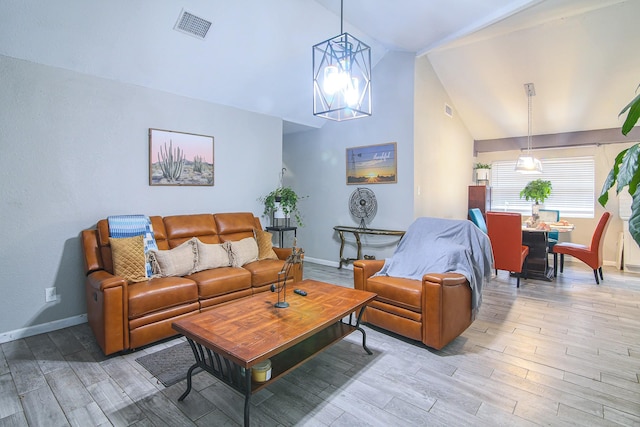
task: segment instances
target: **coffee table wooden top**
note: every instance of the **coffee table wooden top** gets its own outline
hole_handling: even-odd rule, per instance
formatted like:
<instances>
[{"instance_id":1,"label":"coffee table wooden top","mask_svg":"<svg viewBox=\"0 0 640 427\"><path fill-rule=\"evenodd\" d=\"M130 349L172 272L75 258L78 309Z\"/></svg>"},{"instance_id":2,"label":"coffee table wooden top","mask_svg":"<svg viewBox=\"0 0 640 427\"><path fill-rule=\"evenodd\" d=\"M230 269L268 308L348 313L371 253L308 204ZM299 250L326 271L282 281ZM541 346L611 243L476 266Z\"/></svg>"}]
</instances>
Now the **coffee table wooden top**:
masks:
<instances>
[{"instance_id":1,"label":"coffee table wooden top","mask_svg":"<svg viewBox=\"0 0 640 427\"><path fill-rule=\"evenodd\" d=\"M296 344L363 307L376 297L375 293L338 286L313 280L304 280L287 287L286 301L291 305L287 308L277 308L273 306L277 299L277 293L262 292L251 297L229 303L173 323L173 328L182 334L243 367L248 368ZM301 296L293 293L293 288L305 290L308 296Z\"/></svg>"}]
</instances>

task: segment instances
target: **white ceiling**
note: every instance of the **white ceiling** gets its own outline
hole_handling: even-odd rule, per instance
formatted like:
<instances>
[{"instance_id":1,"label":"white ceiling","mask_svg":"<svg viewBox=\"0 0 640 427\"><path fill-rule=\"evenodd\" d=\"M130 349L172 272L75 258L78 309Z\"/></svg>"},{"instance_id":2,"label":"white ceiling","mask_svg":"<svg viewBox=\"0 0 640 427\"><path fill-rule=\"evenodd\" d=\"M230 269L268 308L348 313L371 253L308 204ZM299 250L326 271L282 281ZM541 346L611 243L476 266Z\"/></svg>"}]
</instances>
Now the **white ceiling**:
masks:
<instances>
[{"instance_id":1,"label":"white ceiling","mask_svg":"<svg viewBox=\"0 0 640 427\"><path fill-rule=\"evenodd\" d=\"M537 134L620 127L619 111L631 99L640 80L639 30L640 0L624 0L344 0L344 29L371 46L375 64L391 49L427 55L450 97L456 111L476 140L526 135L527 125L527 101L523 86L527 81L535 84L533 132ZM70 0L3 0L0 4L0 54L284 118L286 132L324 125L325 120L312 117L311 46L340 33L340 0L141 0L133 1ZM214 23L205 41L173 30L182 8ZM375 66L373 76L375 97Z\"/></svg>"}]
</instances>

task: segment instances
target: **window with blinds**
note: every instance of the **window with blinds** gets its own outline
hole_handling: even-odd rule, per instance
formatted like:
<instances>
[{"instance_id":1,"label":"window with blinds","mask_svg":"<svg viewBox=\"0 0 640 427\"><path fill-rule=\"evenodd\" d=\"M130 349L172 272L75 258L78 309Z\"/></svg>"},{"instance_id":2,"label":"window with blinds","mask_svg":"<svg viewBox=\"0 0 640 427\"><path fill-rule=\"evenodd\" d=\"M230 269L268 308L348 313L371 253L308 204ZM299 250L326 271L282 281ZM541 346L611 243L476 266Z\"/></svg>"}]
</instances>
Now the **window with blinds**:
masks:
<instances>
[{"instance_id":1,"label":"window with blinds","mask_svg":"<svg viewBox=\"0 0 640 427\"><path fill-rule=\"evenodd\" d=\"M562 218L593 218L595 206L595 162L593 156L580 157L549 159L542 159L543 174L527 175L519 173L514 170L516 161L497 161L492 163L492 178L491 182L492 190L492 200L491 209L497 211L508 211L519 212L525 215L530 215L532 202L520 197L520 191L525 187L527 183L538 178L551 181L552 185L551 195L543 204L545 209L559 210Z\"/></svg>"}]
</instances>

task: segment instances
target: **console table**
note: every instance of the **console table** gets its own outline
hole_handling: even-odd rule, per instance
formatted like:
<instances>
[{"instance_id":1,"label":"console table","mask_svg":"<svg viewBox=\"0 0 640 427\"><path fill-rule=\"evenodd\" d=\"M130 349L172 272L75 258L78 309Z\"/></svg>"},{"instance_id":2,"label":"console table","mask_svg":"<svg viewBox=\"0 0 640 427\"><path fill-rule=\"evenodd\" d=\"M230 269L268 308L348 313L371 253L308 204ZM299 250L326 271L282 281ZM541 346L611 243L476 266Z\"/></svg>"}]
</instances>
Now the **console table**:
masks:
<instances>
[{"instance_id":1,"label":"console table","mask_svg":"<svg viewBox=\"0 0 640 427\"><path fill-rule=\"evenodd\" d=\"M341 268L343 263L346 265L348 263L362 258L362 245L360 235L367 235L399 236L401 239L405 232L406 231L379 229L373 229L356 227L342 226L334 226L334 230L338 232L341 240L340 253L340 259L339 268ZM352 233L355 237L357 246L357 258L343 258L343 252L345 244L344 232Z\"/></svg>"}]
</instances>

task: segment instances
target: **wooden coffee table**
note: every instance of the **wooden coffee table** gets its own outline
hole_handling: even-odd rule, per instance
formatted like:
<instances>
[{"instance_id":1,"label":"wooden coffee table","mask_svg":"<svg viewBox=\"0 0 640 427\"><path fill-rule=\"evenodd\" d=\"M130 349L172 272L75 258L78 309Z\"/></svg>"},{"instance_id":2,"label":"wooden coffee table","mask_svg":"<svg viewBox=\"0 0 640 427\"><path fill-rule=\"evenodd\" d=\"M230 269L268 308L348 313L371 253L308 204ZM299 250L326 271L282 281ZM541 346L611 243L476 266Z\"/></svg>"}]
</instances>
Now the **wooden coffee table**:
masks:
<instances>
[{"instance_id":1,"label":"wooden coffee table","mask_svg":"<svg viewBox=\"0 0 640 427\"><path fill-rule=\"evenodd\" d=\"M376 297L375 293L338 286L313 280L304 280L293 285L297 289L307 291L307 297L293 293L293 289L287 289L286 300L290 306L286 308L275 308L274 304L277 300L277 293L265 292L227 304L173 323L173 328L185 336L193 351L196 361L187 371L187 389L179 399L180 402L191 392L193 370L199 367L245 395L244 416L244 426L249 426L249 404L251 395L286 374L355 330L362 332L362 345L367 354L373 354L366 346L366 333L360 326L360 319L368 303ZM251 367L269 358L272 366L271 379L265 382L254 382L251 378Z\"/></svg>"}]
</instances>

